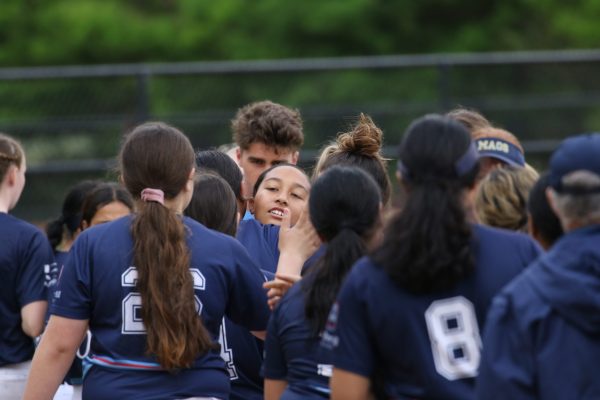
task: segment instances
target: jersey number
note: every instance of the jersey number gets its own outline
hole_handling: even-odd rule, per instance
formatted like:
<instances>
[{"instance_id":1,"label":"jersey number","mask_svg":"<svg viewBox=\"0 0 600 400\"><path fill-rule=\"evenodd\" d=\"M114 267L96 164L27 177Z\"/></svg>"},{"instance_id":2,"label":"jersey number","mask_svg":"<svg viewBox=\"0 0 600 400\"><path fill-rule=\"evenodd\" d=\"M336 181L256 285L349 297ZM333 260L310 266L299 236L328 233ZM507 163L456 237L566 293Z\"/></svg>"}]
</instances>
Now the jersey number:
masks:
<instances>
[{"instance_id":1,"label":"jersey number","mask_svg":"<svg viewBox=\"0 0 600 400\"><path fill-rule=\"evenodd\" d=\"M131 292L122 300L122 334L144 334L146 333L141 314L142 301L140 293L136 292ZM135 267L131 266L121 275L121 283L123 287L135 287L137 282L137 271ZM199 290L205 290L205 279L201 272L197 269L190 269L193 279L194 285L194 289ZM199 298L195 295L196 306L199 316L202 311L202 304Z\"/></svg>"},{"instance_id":2,"label":"jersey number","mask_svg":"<svg viewBox=\"0 0 600 400\"><path fill-rule=\"evenodd\" d=\"M225 362L227 371L228 371L231 380L235 380L239 378L234 363L233 357L233 353L232 349L228 347L226 330L225 319L224 317L219 331L219 342L221 349L220 356Z\"/></svg>"},{"instance_id":3,"label":"jersey number","mask_svg":"<svg viewBox=\"0 0 600 400\"><path fill-rule=\"evenodd\" d=\"M477 322L472 302L461 296L432 302L425 313L425 319L431 344L436 371L450 381L465 378L471 378L476 376L480 361L481 341Z\"/></svg>"}]
</instances>

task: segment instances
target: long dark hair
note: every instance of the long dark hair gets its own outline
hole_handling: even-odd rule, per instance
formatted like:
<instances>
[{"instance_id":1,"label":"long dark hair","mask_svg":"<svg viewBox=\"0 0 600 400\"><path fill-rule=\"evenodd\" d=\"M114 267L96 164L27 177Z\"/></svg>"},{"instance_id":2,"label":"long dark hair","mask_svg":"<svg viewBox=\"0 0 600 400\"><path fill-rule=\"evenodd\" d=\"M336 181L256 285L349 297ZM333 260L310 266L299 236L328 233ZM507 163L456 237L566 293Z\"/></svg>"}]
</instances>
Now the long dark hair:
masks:
<instances>
[{"instance_id":1,"label":"long dark hair","mask_svg":"<svg viewBox=\"0 0 600 400\"><path fill-rule=\"evenodd\" d=\"M147 353L155 356L162 367L168 370L191 366L197 357L212 348L212 342L196 309L192 276L190 272L190 255L186 240L186 231L182 219L173 211L157 202L138 201L137 213L131 227L134 244L134 261L138 274L137 288L142 298L141 315L147 331ZM194 151L187 137L177 129L163 123L146 123L135 128L127 137L120 153L120 163L123 182L135 199L140 199L141 192L147 188L163 190L165 199L173 199L184 189L195 165Z\"/></svg>"},{"instance_id":2,"label":"long dark hair","mask_svg":"<svg viewBox=\"0 0 600 400\"><path fill-rule=\"evenodd\" d=\"M406 131L399 149L399 170L407 190L407 198L403 210L393 218L387 227L383 244L373 255L373 260L384 268L394 282L410 291L420 293L449 288L470 273L474 268L470 247L471 229L463 203L464 189L472 187L479 169L476 152L471 142L470 134L464 126L449 118L436 115L428 115L413 122Z\"/></svg>"},{"instance_id":3,"label":"long dark hair","mask_svg":"<svg viewBox=\"0 0 600 400\"><path fill-rule=\"evenodd\" d=\"M237 217L238 213L235 194L225 179L215 173L206 172L198 173L195 179L194 193L191 201L184 213L191 218L201 223L209 228L229 235L235 237L238 221Z\"/></svg>"},{"instance_id":4,"label":"long dark hair","mask_svg":"<svg viewBox=\"0 0 600 400\"><path fill-rule=\"evenodd\" d=\"M211 171L215 173L225 180L229 184L235 195L236 199L243 201L241 190L243 175L238 165L226 153L216 150L204 150L196 152L196 162L199 171Z\"/></svg>"},{"instance_id":5,"label":"long dark hair","mask_svg":"<svg viewBox=\"0 0 600 400\"><path fill-rule=\"evenodd\" d=\"M305 315L311 326L313 333L318 334L322 331L341 284L354 262L366 253L366 242L374 232L374 227L378 221L381 202L380 191L374 179L363 170L357 167L334 166L327 170L317 179L312 187L309 202L310 218L317 232L327 244L326 252L316 263L307 277L301 281L306 296Z\"/></svg>"},{"instance_id":6,"label":"long dark hair","mask_svg":"<svg viewBox=\"0 0 600 400\"><path fill-rule=\"evenodd\" d=\"M134 207L133 199L131 195L125 188L118 184L113 182L103 182L94 188L86 195L81 208L81 222L85 221L88 227L99 209L106 205L115 201L119 202L128 207L130 211L133 211Z\"/></svg>"},{"instance_id":7,"label":"long dark hair","mask_svg":"<svg viewBox=\"0 0 600 400\"><path fill-rule=\"evenodd\" d=\"M100 182L92 180L84 180L71 187L64 199L60 216L48 224L46 228L47 237L53 249L56 249L60 244L64 235L68 239L74 239L77 231L81 227L82 211L83 202L87 194L95 188Z\"/></svg>"}]
</instances>

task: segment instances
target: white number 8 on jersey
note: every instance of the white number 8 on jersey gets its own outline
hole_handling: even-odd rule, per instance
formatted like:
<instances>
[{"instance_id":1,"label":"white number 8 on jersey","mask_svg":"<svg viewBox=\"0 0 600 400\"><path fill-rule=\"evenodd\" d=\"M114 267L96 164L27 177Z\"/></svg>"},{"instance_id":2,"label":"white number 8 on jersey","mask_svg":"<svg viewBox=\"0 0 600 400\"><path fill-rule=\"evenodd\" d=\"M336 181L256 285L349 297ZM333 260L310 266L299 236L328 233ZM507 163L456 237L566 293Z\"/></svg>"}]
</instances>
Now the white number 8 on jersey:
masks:
<instances>
[{"instance_id":1,"label":"white number 8 on jersey","mask_svg":"<svg viewBox=\"0 0 600 400\"><path fill-rule=\"evenodd\" d=\"M473 303L461 296L451 298L435 301L429 306L425 313L425 318L432 349L436 371L447 379L452 380L475 377L480 363L481 341Z\"/></svg>"}]
</instances>

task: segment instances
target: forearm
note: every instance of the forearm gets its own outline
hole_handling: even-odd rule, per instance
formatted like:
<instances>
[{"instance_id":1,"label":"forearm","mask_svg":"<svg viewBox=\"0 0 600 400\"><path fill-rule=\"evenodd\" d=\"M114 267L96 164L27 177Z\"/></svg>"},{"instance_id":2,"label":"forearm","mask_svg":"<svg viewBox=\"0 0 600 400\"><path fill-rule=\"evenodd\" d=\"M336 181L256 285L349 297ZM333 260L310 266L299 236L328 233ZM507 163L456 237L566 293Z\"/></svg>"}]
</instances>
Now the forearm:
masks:
<instances>
[{"instance_id":1,"label":"forearm","mask_svg":"<svg viewBox=\"0 0 600 400\"><path fill-rule=\"evenodd\" d=\"M47 308L47 301L35 301L24 306L21 310L21 317L22 321L21 326L22 330L29 336L33 338L39 336L42 332L44 324L44 319Z\"/></svg>"},{"instance_id":2,"label":"forearm","mask_svg":"<svg viewBox=\"0 0 600 400\"><path fill-rule=\"evenodd\" d=\"M331 400L368 400L372 399L369 389L370 385L369 379L363 376L347 371L336 368L335 367L330 381L331 395Z\"/></svg>"},{"instance_id":3,"label":"forearm","mask_svg":"<svg viewBox=\"0 0 600 400\"><path fill-rule=\"evenodd\" d=\"M30 371L23 400L51 400L66 374L75 356L76 349L69 351L65 349L59 349L55 347L47 340L43 337L34 355L32 366Z\"/></svg>"},{"instance_id":4,"label":"forearm","mask_svg":"<svg viewBox=\"0 0 600 400\"><path fill-rule=\"evenodd\" d=\"M281 396L285 390L288 384L286 380L264 379L264 400L279 400Z\"/></svg>"},{"instance_id":5,"label":"forearm","mask_svg":"<svg viewBox=\"0 0 600 400\"><path fill-rule=\"evenodd\" d=\"M23 400L51 400L73 361L77 349L80 345L87 330L88 320L74 320L62 317L52 316L40 343L35 352Z\"/></svg>"},{"instance_id":6,"label":"forearm","mask_svg":"<svg viewBox=\"0 0 600 400\"><path fill-rule=\"evenodd\" d=\"M307 258L300 254L298 254L292 251L285 251L281 253L278 261L276 273L278 274L297 275L297 276L301 275L302 268Z\"/></svg>"}]
</instances>

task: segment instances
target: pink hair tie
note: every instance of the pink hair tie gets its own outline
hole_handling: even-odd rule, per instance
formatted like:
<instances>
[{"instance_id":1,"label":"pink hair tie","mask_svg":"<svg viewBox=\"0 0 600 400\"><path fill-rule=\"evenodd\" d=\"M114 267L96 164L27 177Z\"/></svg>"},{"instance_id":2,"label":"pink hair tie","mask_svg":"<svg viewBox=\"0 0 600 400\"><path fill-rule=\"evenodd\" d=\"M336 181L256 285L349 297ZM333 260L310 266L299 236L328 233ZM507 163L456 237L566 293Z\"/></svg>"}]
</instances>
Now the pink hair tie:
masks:
<instances>
[{"instance_id":1,"label":"pink hair tie","mask_svg":"<svg viewBox=\"0 0 600 400\"><path fill-rule=\"evenodd\" d=\"M164 193L163 191L159 189L145 188L141 193L141 199L146 202L152 201L154 202L161 203L159 204L164 205Z\"/></svg>"}]
</instances>

